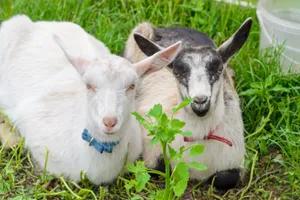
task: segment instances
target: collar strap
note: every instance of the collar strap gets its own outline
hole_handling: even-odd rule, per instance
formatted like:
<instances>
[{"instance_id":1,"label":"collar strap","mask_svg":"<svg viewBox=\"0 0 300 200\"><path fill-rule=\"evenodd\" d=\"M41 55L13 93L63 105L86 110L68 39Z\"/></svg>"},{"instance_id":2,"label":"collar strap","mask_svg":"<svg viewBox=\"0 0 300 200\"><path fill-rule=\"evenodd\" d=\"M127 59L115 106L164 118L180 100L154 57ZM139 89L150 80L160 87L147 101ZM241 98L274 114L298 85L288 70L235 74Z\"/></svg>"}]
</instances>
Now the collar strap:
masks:
<instances>
[{"instance_id":1,"label":"collar strap","mask_svg":"<svg viewBox=\"0 0 300 200\"><path fill-rule=\"evenodd\" d=\"M104 142L98 141L92 137L89 133L87 129L84 129L82 133L82 139L89 143L89 146L93 146L96 150L102 154L103 152L112 153L113 148L118 144L119 144L119 141L115 142Z\"/></svg>"},{"instance_id":2,"label":"collar strap","mask_svg":"<svg viewBox=\"0 0 300 200\"><path fill-rule=\"evenodd\" d=\"M210 130L208 135L203 138L203 140L210 140L210 139L219 141L224 143L230 146L231 147L233 145L231 141L223 137L218 136L213 134L214 132L217 128L214 130L212 129ZM195 142L199 140L201 139L192 138L194 137L184 137L184 142Z\"/></svg>"}]
</instances>

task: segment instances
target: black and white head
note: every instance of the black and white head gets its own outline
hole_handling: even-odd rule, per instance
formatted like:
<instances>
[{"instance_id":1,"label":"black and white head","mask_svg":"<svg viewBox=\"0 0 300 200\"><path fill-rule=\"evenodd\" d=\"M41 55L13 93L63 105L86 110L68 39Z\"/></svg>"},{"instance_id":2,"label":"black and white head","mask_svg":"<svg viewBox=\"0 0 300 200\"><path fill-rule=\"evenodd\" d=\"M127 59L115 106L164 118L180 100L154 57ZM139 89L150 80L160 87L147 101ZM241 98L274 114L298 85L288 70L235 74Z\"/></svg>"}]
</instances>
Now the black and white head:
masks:
<instances>
[{"instance_id":1,"label":"black and white head","mask_svg":"<svg viewBox=\"0 0 300 200\"><path fill-rule=\"evenodd\" d=\"M65 46L63 40L54 35L55 42L60 46L68 60L77 71L82 80L81 86L85 92L87 100L87 105L90 128L94 134L99 137L108 137L112 138L119 137L122 131L122 126L126 123L135 107L135 85L139 79L147 75L168 65L175 58L181 47L181 43L180 41L172 45L137 63L133 64L121 57L114 55L109 55L104 58L94 57L95 56L85 57L79 57L73 54L71 49Z\"/></svg>"},{"instance_id":2,"label":"black and white head","mask_svg":"<svg viewBox=\"0 0 300 200\"><path fill-rule=\"evenodd\" d=\"M171 69L178 82L181 98L188 97L194 98L194 102L190 106L185 108L190 112L194 112L196 115L201 117L206 115L211 110L215 108L222 82L223 77L222 75L230 59L235 53L239 51L248 38L252 23L252 19L248 18L230 38L226 41L217 49L207 46L200 46L196 47L184 46L175 59L169 66ZM148 56L152 55L163 48L139 34L134 34L134 37L141 51Z\"/></svg>"}]
</instances>

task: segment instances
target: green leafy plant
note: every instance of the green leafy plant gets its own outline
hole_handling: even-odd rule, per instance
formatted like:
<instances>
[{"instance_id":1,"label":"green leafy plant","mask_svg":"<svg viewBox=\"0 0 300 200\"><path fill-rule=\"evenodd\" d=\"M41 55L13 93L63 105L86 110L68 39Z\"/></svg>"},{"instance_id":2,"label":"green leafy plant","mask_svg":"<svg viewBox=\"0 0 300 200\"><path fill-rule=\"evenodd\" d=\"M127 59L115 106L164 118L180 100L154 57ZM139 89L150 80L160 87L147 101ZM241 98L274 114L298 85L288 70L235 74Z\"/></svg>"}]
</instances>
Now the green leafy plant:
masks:
<instances>
[{"instance_id":1,"label":"green leafy plant","mask_svg":"<svg viewBox=\"0 0 300 200\"><path fill-rule=\"evenodd\" d=\"M192 132L182 131L182 129L186 123L178 119L174 118L174 114L184 107L190 104L194 100L191 98L186 98L176 107L172 109L172 114L170 118L164 112L161 104L155 104L146 115L146 119L136 112L132 113L143 127L149 131L148 136L152 136L151 145L155 145L160 144L162 148L163 157L165 165L165 173L146 168L143 162L137 162L136 165L131 164L127 165L127 169L131 172L135 174L135 180L130 180L125 186L127 190L135 188L135 192L141 192L145 187L147 183L150 179L150 175L147 173L155 173L160 175L165 178L165 188L161 191L156 191L153 197L155 199L173 199L182 196L187 187L189 176L189 168L194 168L198 170L203 170L207 169L205 166L197 162L184 163L183 158L183 153L189 150L189 156L193 157L201 154L204 150L204 146L196 143L187 147L182 146L177 150L173 149L170 144L175 140L175 135L179 134L183 136L192 136ZM175 162L176 163L171 174L170 166L171 162ZM136 199L137 195L133 198Z\"/></svg>"}]
</instances>

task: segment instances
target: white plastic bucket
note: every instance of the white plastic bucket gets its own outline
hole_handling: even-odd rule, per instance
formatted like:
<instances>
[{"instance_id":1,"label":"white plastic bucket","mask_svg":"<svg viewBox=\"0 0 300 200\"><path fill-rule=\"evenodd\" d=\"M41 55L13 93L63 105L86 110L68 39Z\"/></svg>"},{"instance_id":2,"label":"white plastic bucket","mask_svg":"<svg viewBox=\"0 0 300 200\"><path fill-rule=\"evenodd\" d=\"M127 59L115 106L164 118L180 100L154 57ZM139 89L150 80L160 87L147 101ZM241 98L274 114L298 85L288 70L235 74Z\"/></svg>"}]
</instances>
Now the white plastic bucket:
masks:
<instances>
[{"instance_id":1,"label":"white plastic bucket","mask_svg":"<svg viewBox=\"0 0 300 200\"><path fill-rule=\"evenodd\" d=\"M284 48L280 59L284 72L291 66L294 73L300 73L300 0L260 0L257 7L257 14L260 24L260 49L263 50L268 47L272 46L276 48L280 45L284 44Z\"/></svg>"}]
</instances>

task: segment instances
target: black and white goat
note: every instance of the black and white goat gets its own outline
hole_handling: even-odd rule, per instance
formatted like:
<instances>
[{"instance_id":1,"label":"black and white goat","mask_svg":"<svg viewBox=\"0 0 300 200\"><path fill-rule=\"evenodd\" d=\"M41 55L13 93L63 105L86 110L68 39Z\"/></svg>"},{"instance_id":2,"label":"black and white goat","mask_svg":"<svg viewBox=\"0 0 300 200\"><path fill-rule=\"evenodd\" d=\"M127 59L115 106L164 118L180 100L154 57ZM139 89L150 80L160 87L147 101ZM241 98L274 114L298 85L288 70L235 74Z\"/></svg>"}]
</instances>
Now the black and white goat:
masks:
<instances>
[{"instance_id":1,"label":"black and white goat","mask_svg":"<svg viewBox=\"0 0 300 200\"><path fill-rule=\"evenodd\" d=\"M176 117L186 122L184 129L193 133L193 137L189 138L178 135L172 146L177 149L181 146L188 146L196 141L205 145L205 149L204 153L196 157L190 157L184 154L186 162L197 161L207 166L209 170L201 171L190 169L190 175L191 179L210 180L216 174L215 186L219 188L233 188L241 178L245 150L243 130L243 124L238 95L234 87L233 72L231 68L227 66L230 59L243 45L247 40L253 20L249 17L231 37L218 48L216 48L212 40L205 34L198 31L183 27L155 28L150 24L146 22L139 25L133 30L127 42L124 53L124 57L134 63L146 57L152 55L158 51L177 41L181 40L183 47L173 62L169 65L169 69L165 69L155 72L144 79L139 88L140 95L138 97L138 113L145 114L155 103L161 103L166 113L170 114L172 107L181 102L184 97L190 97L194 98L194 102L189 106L179 112ZM143 129L144 143L144 150L143 157L145 162L149 167L158 168L161 161L161 150L158 146L154 147L149 146L150 139L147 135L147 131Z\"/></svg>"}]
</instances>

